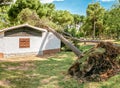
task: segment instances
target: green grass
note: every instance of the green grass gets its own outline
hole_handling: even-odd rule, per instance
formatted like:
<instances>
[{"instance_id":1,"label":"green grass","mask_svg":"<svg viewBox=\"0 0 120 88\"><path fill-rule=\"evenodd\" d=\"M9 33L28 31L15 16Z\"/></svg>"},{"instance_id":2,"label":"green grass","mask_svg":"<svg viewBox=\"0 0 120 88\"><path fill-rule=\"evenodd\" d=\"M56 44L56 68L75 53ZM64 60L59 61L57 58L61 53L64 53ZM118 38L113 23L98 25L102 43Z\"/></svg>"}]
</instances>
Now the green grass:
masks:
<instances>
[{"instance_id":1,"label":"green grass","mask_svg":"<svg viewBox=\"0 0 120 88\"><path fill-rule=\"evenodd\" d=\"M76 57L75 56L72 52L62 52L60 53L55 55L48 58L48 60L37 61L17 62L0 62L0 82L2 82L3 84L0 83L0 88L120 88L120 74L117 75L104 82L97 82L83 83L81 84L76 80L67 75L67 71L68 69L74 61ZM84 48L81 49L85 49L85 46Z\"/></svg>"}]
</instances>

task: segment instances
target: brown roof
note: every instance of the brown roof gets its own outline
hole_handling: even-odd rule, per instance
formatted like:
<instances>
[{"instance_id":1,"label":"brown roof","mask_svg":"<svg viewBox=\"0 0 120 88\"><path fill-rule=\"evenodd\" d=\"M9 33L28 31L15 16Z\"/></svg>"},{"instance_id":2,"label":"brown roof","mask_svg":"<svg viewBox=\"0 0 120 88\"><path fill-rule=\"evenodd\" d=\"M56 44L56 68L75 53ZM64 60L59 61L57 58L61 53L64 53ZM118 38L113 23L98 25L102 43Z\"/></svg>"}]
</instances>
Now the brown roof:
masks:
<instances>
[{"instance_id":1,"label":"brown roof","mask_svg":"<svg viewBox=\"0 0 120 88\"><path fill-rule=\"evenodd\" d=\"M48 30L41 28L37 27L27 24L22 24L20 25L14 26L0 30L0 32L5 32L6 31L15 29L25 27L29 27L43 32L46 32Z\"/></svg>"}]
</instances>

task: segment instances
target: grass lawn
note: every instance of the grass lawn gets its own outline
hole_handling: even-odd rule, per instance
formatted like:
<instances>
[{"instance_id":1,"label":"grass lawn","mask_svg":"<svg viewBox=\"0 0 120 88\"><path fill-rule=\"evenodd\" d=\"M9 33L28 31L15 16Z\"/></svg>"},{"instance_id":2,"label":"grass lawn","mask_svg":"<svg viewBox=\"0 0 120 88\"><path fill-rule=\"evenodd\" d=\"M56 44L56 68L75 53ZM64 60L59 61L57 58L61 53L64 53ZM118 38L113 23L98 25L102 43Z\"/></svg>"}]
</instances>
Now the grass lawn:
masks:
<instances>
[{"instance_id":1,"label":"grass lawn","mask_svg":"<svg viewBox=\"0 0 120 88\"><path fill-rule=\"evenodd\" d=\"M0 88L120 88L120 74L117 75L104 82L93 82L80 84L79 82L67 75L67 71L68 69L74 61L76 59L75 55L71 52L62 52L52 56L48 57L48 59L46 60L29 61L17 62L5 62L1 61L0 64ZM83 46L82 48L84 48Z\"/></svg>"}]
</instances>

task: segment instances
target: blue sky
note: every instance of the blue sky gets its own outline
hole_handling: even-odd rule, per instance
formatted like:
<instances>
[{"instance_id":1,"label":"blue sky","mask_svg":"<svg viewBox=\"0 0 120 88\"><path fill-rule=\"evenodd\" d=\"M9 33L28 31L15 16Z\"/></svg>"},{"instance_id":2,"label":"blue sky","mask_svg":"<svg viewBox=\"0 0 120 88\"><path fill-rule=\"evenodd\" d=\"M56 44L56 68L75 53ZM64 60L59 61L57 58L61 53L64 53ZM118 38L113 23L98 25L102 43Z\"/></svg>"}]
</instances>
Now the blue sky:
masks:
<instances>
[{"instance_id":1,"label":"blue sky","mask_svg":"<svg viewBox=\"0 0 120 88\"><path fill-rule=\"evenodd\" d=\"M99 1L101 5L102 6L106 9L110 9L110 8L113 4L114 2L115 4L115 0L39 0L43 3L54 3L56 7L56 9L61 10L67 10L74 14L76 14L85 15L86 13L86 9L88 5L89 4L93 2L91 1L97 2L95 1Z\"/></svg>"}]
</instances>

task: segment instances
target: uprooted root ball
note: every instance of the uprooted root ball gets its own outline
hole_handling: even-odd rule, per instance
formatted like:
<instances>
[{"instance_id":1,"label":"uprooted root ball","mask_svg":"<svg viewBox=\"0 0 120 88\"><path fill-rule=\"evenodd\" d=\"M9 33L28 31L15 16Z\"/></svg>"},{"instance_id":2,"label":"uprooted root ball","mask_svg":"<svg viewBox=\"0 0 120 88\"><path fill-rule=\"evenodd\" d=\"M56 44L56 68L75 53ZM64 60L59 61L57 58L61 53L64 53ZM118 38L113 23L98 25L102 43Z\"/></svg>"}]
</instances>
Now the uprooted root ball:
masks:
<instances>
[{"instance_id":1,"label":"uprooted root ball","mask_svg":"<svg viewBox=\"0 0 120 88\"><path fill-rule=\"evenodd\" d=\"M96 46L92 48L86 52L84 53L82 58L78 58L74 64L68 69L68 73L72 76L76 77L80 80L82 80L82 82L89 81L102 81L107 79L112 76L113 76L119 72L120 72L120 47L112 43L108 42L101 42Z\"/></svg>"}]
</instances>

